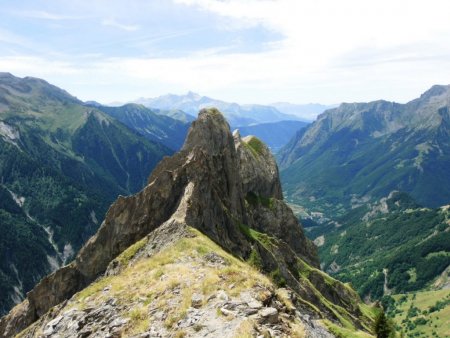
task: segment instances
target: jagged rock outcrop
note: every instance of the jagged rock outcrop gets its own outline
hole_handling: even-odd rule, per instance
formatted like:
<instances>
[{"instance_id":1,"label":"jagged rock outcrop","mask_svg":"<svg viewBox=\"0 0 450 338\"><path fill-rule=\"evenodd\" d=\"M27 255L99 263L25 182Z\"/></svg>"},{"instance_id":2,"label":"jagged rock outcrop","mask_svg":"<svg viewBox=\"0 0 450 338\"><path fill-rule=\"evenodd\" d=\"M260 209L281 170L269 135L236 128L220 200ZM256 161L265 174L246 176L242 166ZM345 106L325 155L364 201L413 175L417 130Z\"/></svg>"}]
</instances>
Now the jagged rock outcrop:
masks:
<instances>
[{"instance_id":1,"label":"jagged rock outcrop","mask_svg":"<svg viewBox=\"0 0 450 338\"><path fill-rule=\"evenodd\" d=\"M289 286L306 301L302 307L314 316L324 317L337 320L338 306L343 307L357 327L362 327L360 320L362 315L357 302L358 298L352 290L336 281L330 282L329 277L317 270L319 263L314 245L306 238L300 225L290 209L283 201L277 166L267 147L255 138L241 139L237 133L233 136L226 121L220 112L215 109L203 109L192 125L183 148L174 156L164 158L152 173L145 188L136 195L118 198L108 211L105 219L98 231L84 246L74 262L43 279L28 295L27 300L0 320L0 337L7 337L16 334L41 317L52 307L66 300L100 276L107 269L114 274L114 259L128 248L146 236L157 234L158 242L149 239L152 250L148 255L153 254L157 246L168 241L173 241L173 231L187 226L197 229L232 254L245 260L252 258L259 262L258 268L271 274L278 283ZM334 308L329 302L339 305Z\"/></svg>"}]
</instances>

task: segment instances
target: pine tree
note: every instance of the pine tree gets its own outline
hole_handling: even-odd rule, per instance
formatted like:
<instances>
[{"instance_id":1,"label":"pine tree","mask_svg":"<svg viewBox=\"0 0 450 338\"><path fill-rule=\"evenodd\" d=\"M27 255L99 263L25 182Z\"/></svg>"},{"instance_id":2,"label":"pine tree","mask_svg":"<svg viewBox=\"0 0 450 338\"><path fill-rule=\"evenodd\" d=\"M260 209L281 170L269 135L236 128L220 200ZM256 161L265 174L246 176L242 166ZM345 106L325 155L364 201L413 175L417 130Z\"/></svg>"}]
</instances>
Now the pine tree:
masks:
<instances>
[{"instance_id":1,"label":"pine tree","mask_svg":"<svg viewBox=\"0 0 450 338\"><path fill-rule=\"evenodd\" d=\"M376 317L374 326L374 330L377 336L377 338L387 338L391 337L393 333L393 329L385 315L384 311L381 309Z\"/></svg>"}]
</instances>

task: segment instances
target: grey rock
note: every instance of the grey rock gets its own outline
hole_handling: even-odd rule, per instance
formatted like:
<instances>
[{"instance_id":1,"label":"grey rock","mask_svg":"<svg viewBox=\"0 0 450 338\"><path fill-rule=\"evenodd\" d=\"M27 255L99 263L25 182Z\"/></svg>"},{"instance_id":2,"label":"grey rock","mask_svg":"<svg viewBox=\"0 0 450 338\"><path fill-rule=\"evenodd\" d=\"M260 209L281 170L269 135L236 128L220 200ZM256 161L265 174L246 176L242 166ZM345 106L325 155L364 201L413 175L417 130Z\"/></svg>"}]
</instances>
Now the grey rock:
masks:
<instances>
[{"instance_id":1,"label":"grey rock","mask_svg":"<svg viewBox=\"0 0 450 338\"><path fill-rule=\"evenodd\" d=\"M241 309L241 313L245 316L250 316L255 314L258 313L258 309L254 308L246 308L242 310Z\"/></svg>"},{"instance_id":2,"label":"grey rock","mask_svg":"<svg viewBox=\"0 0 450 338\"><path fill-rule=\"evenodd\" d=\"M191 298L191 306L194 308L198 308L202 307L203 303L203 296L201 294L195 293L194 293Z\"/></svg>"},{"instance_id":3,"label":"grey rock","mask_svg":"<svg viewBox=\"0 0 450 338\"><path fill-rule=\"evenodd\" d=\"M224 258L217 254L213 252L208 252L203 258L208 262L213 264L214 265L228 265Z\"/></svg>"},{"instance_id":4,"label":"grey rock","mask_svg":"<svg viewBox=\"0 0 450 338\"><path fill-rule=\"evenodd\" d=\"M229 297L227 293L223 290L219 290L216 295L217 299L224 301L228 301L229 299Z\"/></svg>"},{"instance_id":5,"label":"grey rock","mask_svg":"<svg viewBox=\"0 0 450 338\"><path fill-rule=\"evenodd\" d=\"M236 312L230 310L225 308L226 307L221 307L223 308L220 308L221 313L226 316L235 316L236 314Z\"/></svg>"},{"instance_id":6,"label":"grey rock","mask_svg":"<svg viewBox=\"0 0 450 338\"><path fill-rule=\"evenodd\" d=\"M277 323L279 319L278 316L278 311L276 308L270 307L269 307L261 309L258 313L259 317L258 320L260 323L264 323L273 324Z\"/></svg>"},{"instance_id":7,"label":"grey rock","mask_svg":"<svg viewBox=\"0 0 450 338\"><path fill-rule=\"evenodd\" d=\"M261 309L263 306L262 302L255 300L253 300L248 303L247 303L250 308L255 309Z\"/></svg>"}]
</instances>

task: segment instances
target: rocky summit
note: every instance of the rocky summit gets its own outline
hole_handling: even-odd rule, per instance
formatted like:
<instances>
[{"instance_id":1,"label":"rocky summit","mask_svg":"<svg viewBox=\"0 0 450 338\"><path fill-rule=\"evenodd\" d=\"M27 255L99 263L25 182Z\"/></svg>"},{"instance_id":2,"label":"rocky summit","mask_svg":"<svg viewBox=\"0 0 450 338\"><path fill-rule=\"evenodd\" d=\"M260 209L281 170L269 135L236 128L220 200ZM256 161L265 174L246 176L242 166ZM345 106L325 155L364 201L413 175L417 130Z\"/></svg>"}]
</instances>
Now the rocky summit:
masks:
<instances>
[{"instance_id":1,"label":"rocky summit","mask_svg":"<svg viewBox=\"0 0 450 338\"><path fill-rule=\"evenodd\" d=\"M172 157L165 157L153 171L145 188L133 196L119 198L109 209L99 230L83 247L73 262L43 279L27 296L25 300L0 320L0 337L10 337L18 334L22 337L117 337L124 336L147 337L253 337L327 337L359 331L357 335L370 337L374 311L362 303L351 287L335 280L321 271L315 246L305 236L301 226L291 210L284 202L276 163L267 146L255 137L240 138L239 132L231 133L228 123L217 109L203 109L192 125L182 149Z\"/></svg>"}]
</instances>

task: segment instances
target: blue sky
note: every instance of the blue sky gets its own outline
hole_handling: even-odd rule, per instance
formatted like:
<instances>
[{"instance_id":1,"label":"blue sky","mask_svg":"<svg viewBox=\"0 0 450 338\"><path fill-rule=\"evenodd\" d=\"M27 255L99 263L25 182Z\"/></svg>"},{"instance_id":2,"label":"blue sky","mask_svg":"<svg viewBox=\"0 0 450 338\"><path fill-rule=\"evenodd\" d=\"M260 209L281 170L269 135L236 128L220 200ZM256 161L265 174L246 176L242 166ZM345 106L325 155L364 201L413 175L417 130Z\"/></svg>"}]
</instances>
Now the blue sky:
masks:
<instances>
[{"instance_id":1,"label":"blue sky","mask_svg":"<svg viewBox=\"0 0 450 338\"><path fill-rule=\"evenodd\" d=\"M450 26L447 22L450 4L445 0L407 1L314 0L165 0L90 0L64 1L25 0L21 1L0 1L0 70L19 76L34 76L43 78L84 100L94 99L104 103L162 95L169 92L179 94L192 90L208 96L241 103L266 103L281 101L299 103L318 102L326 104L341 102L367 101L382 98L403 102L412 99L432 85L450 83Z\"/></svg>"}]
</instances>

